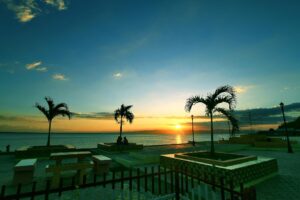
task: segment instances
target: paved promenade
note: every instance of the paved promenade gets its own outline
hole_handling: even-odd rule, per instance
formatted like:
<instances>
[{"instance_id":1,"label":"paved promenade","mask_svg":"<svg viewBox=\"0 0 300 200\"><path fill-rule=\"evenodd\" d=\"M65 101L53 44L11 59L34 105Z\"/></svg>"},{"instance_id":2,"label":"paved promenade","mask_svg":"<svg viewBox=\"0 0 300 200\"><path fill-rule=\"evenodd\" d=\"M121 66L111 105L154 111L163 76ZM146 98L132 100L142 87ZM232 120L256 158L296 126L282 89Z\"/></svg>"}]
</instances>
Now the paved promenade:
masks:
<instances>
[{"instance_id":1,"label":"paved promenade","mask_svg":"<svg viewBox=\"0 0 300 200\"><path fill-rule=\"evenodd\" d=\"M286 153L286 149L272 150L253 148L246 145L217 144L216 145L216 151L224 151L233 152L251 155L263 156L277 159L279 168L278 175L261 183L256 186L258 200L282 200L286 199L291 200L300 200L300 150L298 147L295 153L291 154ZM196 150L209 149L209 143L202 143L195 148L188 144L182 145L172 145L158 146L146 147L141 153L144 158L162 154L180 152L184 152ZM16 162L13 156L0 156L0 185L11 182L13 174L12 170L15 163ZM49 162L46 160L39 160L35 175L42 179L46 176L45 171L45 165ZM110 157L120 157L124 159L128 159L128 162L131 162L130 159L136 159L137 164L141 162L139 154L132 154L124 153L122 154L111 154Z\"/></svg>"},{"instance_id":2,"label":"paved promenade","mask_svg":"<svg viewBox=\"0 0 300 200\"><path fill-rule=\"evenodd\" d=\"M286 151L261 151L245 150L243 151L238 151L241 153L269 157L277 159L278 163L279 170L278 175L261 183L256 186L258 200L299 200L300 198L300 153L299 151L289 155Z\"/></svg>"}]
</instances>

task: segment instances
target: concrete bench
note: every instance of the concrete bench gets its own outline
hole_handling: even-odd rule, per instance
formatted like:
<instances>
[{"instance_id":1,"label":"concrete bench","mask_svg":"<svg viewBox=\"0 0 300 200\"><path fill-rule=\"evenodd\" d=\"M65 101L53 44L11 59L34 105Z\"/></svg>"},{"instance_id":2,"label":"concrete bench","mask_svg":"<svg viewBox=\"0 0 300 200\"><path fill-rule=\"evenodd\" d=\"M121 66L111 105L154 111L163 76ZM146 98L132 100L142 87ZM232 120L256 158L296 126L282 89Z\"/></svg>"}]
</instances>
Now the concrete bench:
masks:
<instances>
[{"instance_id":1,"label":"concrete bench","mask_svg":"<svg viewBox=\"0 0 300 200\"><path fill-rule=\"evenodd\" d=\"M108 173L109 171L109 167L112 161L112 159L102 155L95 155L91 157L94 162L94 169L95 173L99 175L99 174Z\"/></svg>"},{"instance_id":2,"label":"concrete bench","mask_svg":"<svg viewBox=\"0 0 300 200\"><path fill-rule=\"evenodd\" d=\"M22 159L24 160L20 160L14 167L14 175L13 182L14 184L23 183L29 183L33 181L33 177L36 164L37 160L38 159Z\"/></svg>"}]
</instances>

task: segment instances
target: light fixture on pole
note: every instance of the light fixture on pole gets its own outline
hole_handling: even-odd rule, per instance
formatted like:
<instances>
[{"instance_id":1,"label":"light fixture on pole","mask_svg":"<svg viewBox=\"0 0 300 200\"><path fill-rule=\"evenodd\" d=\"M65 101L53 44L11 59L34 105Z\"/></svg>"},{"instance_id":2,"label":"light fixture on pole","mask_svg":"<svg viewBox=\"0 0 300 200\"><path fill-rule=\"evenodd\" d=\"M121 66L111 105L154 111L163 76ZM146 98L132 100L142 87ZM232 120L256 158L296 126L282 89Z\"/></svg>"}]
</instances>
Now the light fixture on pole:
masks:
<instances>
[{"instance_id":1,"label":"light fixture on pole","mask_svg":"<svg viewBox=\"0 0 300 200\"><path fill-rule=\"evenodd\" d=\"M193 121L194 117L195 116L191 115L192 123L192 127L193 141L193 146L195 146L194 134L194 130Z\"/></svg>"},{"instance_id":2,"label":"light fixture on pole","mask_svg":"<svg viewBox=\"0 0 300 200\"><path fill-rule=\"evenodd\" d=\"M284 110L284 103L282 102L278 105L280 105L283 117L284 124L287 140L288 149L288 153L293 153L293 151L290 143L288 129L287 131L286 120Z\"/></svg>"}]
</instances>

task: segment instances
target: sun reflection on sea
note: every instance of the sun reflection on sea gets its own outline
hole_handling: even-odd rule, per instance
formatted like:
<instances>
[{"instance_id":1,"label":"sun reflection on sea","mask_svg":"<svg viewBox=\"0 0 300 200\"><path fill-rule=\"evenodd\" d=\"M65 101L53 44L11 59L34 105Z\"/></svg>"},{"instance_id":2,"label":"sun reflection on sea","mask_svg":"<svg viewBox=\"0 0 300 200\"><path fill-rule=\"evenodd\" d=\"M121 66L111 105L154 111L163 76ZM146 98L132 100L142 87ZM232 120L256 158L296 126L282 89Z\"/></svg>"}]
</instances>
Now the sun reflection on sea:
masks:
<instances>
[{"instance_id":1,"label":"sun reflection on sea","mask_svg":"<svg viewBox=\"0 0 300 200\"><path fill-rule=\"evenodd\" d=\"M176 144L181 144L182 142L182 140L181 135L176 135Z\"/></svg>"}]
</instances>

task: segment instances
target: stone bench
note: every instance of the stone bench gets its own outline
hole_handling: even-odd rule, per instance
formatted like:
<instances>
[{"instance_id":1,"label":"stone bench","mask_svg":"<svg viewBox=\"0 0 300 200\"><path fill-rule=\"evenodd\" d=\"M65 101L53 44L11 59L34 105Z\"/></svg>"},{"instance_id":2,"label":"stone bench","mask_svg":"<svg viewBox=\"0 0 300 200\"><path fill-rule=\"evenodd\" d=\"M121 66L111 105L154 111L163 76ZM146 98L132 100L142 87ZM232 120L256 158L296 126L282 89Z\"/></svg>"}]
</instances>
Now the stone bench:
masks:
<instances>
[{"instance_id":1,"label":"stone bench","mask_svg":"<svg viewBox=\"0 0 300 200\"><path fill-rule=\"evenodd\" d=\"M112 161L112 159L102 155L95 155L91 157L93 158L92 159L94 163L94 168L95 174L101 175L99 174L107 173L109 172L109 168Z\"/></svg>"},{"instance_id":2,"label":"stone bench","mask_svg":"<svg viewBox=\"0 0 300 200\"><path fill-rule=\"evenodd\" d=\"M37 160L38 159L22 159L24 160L20 160L14 167L14 175L13 182L14 184L23 183L29 183L33 181L33 177L36 164Z\"/></svg>"}]
</instances>

